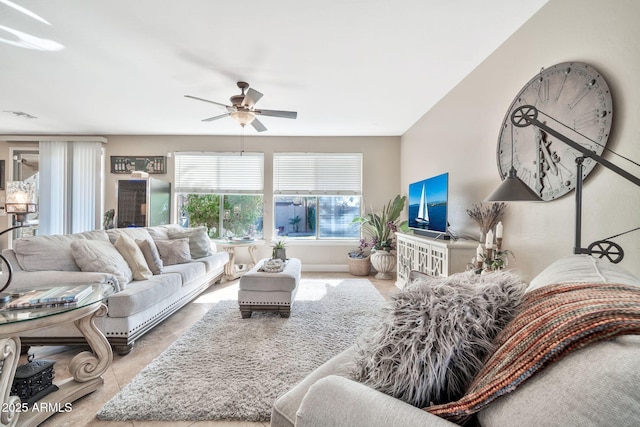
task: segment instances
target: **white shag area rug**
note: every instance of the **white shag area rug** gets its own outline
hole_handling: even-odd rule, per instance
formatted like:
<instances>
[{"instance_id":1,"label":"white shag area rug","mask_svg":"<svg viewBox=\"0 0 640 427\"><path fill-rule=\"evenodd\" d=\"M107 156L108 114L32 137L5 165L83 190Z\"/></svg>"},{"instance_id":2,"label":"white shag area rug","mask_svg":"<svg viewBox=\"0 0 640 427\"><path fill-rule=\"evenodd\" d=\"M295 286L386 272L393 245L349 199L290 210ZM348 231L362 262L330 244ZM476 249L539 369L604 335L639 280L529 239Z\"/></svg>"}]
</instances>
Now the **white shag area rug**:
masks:
<instances>
[{"instance_id":1,"label":"white shag area rug","mask_svg":"<svg viewBox=\"0 0 640 427\"><path fill-rule=\"evenodd\" d=\"M273 402L305 377L310 372L335 355L355 343L357 337L381 318L384 299L367 279L302 279L289 318L281 318L278 314L255 311L250 319L242 319L236 299L221 300L173 344L145 368L96 414L100 420L118 421L135 420L168 421L234 420L245 421L269 421Z\"/></svg>"}]
</instances>

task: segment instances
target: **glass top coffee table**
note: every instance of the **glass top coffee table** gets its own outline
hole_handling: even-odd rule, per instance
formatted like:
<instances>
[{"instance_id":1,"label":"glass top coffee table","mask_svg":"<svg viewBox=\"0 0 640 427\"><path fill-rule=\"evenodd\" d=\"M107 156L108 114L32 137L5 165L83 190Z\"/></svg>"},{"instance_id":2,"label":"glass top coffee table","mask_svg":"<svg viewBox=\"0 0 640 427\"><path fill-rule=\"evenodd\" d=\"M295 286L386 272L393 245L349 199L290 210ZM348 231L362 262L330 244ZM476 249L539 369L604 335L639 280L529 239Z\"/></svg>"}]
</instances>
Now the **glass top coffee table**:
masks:
<instances>
[{"instance_id":1,"label":"glass top coffee table","mask_svg":"<svg viewBox=\"0 0 640 427\"><path fill-rule=\"evenodd\" d=\"M96 390L103 384L102 375L111 364L113 356L110 344L102 333L94 324L94 318L105 316L108 310L104 302L114 291L109 284L84 284L86 288L76 302L66 302L52 303L50 298L43 298L44 302L36 304L37 296L44 296L44 291L57 288L43 288L7 290L8 294L14 292L11 301L0 304L0 362L2 366L0 374L0 425L36 426L52 415L69 408L71 403L81 397ZM92 350L80 352L70 361L69 370L71 378L55 383L59 390L51 393L35 403L37 410L32 410L17 397L9 395L12 382L19 361L21 345L19 336L25 332L69 323L73 323L82 333ZM32 295L33 307L10 309L10 304L23 297ZM83 284L74 284L57 287L79 286Z\"/></svg>"}]
</instances>

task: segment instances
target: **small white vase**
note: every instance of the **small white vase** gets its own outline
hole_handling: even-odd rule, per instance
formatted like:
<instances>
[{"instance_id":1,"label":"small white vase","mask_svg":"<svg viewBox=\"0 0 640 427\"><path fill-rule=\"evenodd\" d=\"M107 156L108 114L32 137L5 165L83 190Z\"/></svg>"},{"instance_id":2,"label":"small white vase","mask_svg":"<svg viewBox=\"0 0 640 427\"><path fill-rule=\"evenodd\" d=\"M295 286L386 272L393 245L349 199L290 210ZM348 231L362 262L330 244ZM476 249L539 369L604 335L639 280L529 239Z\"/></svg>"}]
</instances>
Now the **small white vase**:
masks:
<instances>
[{"instance_id":1,"label":"small white vase","mask_svg":"<svg viewBox=\"0 0 640 427\"><path fill-rule=\"evenodd\" d=\"M374 278L388 280L393 279L393 277L390 273L395 267L397 262L396 259L396 255L394 251L388 252L383 250L379 250L372 253L370 257L372 266L374 267L377 272Z\"/></svg>"}]
</instances>

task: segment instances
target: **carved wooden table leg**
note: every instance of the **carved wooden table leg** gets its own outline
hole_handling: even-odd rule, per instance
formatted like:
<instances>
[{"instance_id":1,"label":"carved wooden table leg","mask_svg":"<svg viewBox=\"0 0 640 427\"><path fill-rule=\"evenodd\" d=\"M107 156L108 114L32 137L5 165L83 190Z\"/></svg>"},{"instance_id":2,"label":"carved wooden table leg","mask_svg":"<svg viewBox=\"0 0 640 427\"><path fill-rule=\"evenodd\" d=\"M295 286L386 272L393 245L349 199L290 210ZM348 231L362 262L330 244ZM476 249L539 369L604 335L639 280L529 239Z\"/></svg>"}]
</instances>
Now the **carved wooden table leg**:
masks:
<instances>
[{"instance_id":1,"label":"carved wooden table leg","mask_svg":"<svg viewBox=\"0 0 640 427\"><path fill-rule=\"evenodd\" d=\"M72 408L72 402L98 389L105 382L101 376L109 367L113 358L112 350L107 340L94 324L94 318L107 315L107 307L100 302L98 308L80 318L75 319L74 323L86 339L93 352L87 351L81 352L72 359L69 365L69 371L73 377L62 381L56 384L59 388L57 392L49 394L36 403L47 410L30 411L23 414L20 425L27 427L35 427L52 415L67 408Z\"/></svg>"},{"instance_id":2,"label":"carved wooden table leg","mask_svg":"<svg viewBox=\"0 0 640 427\"><path fill-rule=\"evenodd\" d=\"M257 262L256 253L257 249L256 245L251 245L249 246L248 247L248 252L251 258L252 262L252 263L248 265L248 269L249 269L253 268L256 264Z\"/></svg>"},{"instance_id":3,"label":"carved wooden table leg","mask_svg":"<svg viewBox=\"0 0 640 427\"><path fill-rule=\"evenodd\" d=\"M107 312L107 308L103 303L100 308L93 314L77 320L74 322L76 326L83 334L90 346L93 352L85 351L78 354L72 359L69 366L69 371L77 382L85 382L99 378L108 368L111 364L113 359L113 355L111 347L108 341L95 325L94 321L94 317L104 317Z\"/></svg>"},{"instance_id":4,"label":"carved wooden table leg","mask_svg":"<svg viewBox=\"0 0 640 427\"><path fill-rule=\"evenodd\" d=\"M228 246L223 249L229 254L229 260L225 266L224 265L225 278L230 281L236 279L235 264L235 251L234 247Z\"/></svg>"},{"instance_id":5,"label":"carved wooden table leg","mask_svg":"<svg viewBox=\"0 0 640 427\"><path fill-rule=\"evenodd\" d=\"M19 358L20 341L19 337L0 338L0 356L2 365L0 369L0 391L2 398L0 402L0 425L5 426L15 426L18 420L22 408L20 399L16 396L10 396L11 387L17 366Z\"/></svg>"}]
</instances>

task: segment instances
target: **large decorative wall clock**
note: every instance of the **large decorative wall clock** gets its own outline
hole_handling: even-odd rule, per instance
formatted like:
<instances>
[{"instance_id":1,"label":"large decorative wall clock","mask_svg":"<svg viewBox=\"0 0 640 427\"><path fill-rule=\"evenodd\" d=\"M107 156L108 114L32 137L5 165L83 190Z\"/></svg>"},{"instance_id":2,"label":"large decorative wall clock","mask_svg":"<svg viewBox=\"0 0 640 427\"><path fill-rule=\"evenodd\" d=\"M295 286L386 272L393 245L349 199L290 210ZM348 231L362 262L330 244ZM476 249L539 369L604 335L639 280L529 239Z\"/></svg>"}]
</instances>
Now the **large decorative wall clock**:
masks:
<instances>
[{"instance_id":1,"label":"large decorative wall clock","mask_svg":"<svg viewBox=\"0 0 640 427\"><path fill-rule=\"evenodd\" d=\"M517 127L511 124L511 114L518 108L525 105L535 106L540 112L540 121L577 141L586 148L600 155L606 146L612 124L612 97L607 84L602 76L590 65L578 62L565 62L542 70L525 85L517 95L507 111L499 135L497 151L497 162L500 175L504 180L512 166L516 169L518 177L545 201L557 199L574 189L576 185L576 170L575 159L582 156L578 151L559 141L555 141L553 137L535 126ZM583 177L587 176L597 163L587 157L584 161Z\"/></svg>"}]
</instances>

